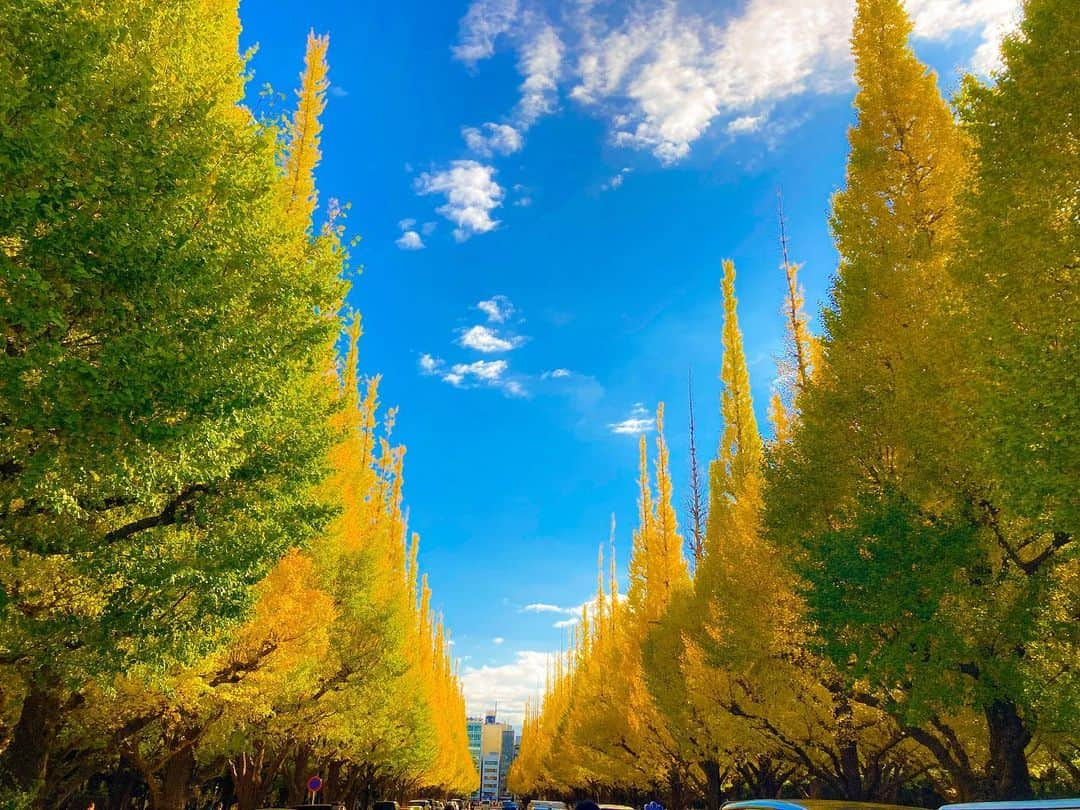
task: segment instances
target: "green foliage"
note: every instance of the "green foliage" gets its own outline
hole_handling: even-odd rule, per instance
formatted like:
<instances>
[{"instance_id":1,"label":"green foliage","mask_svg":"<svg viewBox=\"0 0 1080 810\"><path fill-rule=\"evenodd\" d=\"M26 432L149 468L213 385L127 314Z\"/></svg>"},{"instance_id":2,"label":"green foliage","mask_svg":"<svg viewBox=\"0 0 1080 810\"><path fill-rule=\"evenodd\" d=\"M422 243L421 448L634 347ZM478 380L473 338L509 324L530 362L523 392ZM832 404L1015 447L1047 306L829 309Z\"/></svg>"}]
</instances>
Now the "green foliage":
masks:
<instances>
[{"instance_id":1,"label":"green foliage","mask_svg":"<svg viewBox=\"0 0 1080 810\"><path fill-rule=\"evenodd\" d=\"M287 230L273 192L279 176L275 136L239 107L244 66L236 50L237 19L226 3L104 4L88 9L22 2L4 4L5 34L0 55L0 184L0 314L7 350L0 380L0 529L7 552L0 570L4 609L0 645L5 659L59 670L71 683L145 662L159 667L206 651L250 604L250 588L289 547L315 535L330 514L313 489L323 475L332 399L326 386L315 382L340 327L333 314L345 290L339 278L343 255L331 230L310 242L303 231Z\"/></svg>"},{"instance_id":2,"label":"green foliage","mask_svg":"<svg viewBox=\"0 0 1080 810\"><path fill-rule=\"evenodd\" d=\"M1004 68L988 86L969 78L958 100L959 120L907 43L913 26L899 0L858 0L852 38L858 89L845 188L834 196L831 222L840 261L820 343L807 334L794 272L785 255L790 367L772 408L778 436L762 452L735 313L733 269L726 265L721 447L710 467L710 506L704 556L696 567L692 591L679 591L621 644L640 653L651 702L635 701L637 653L604 668L605 643L579 649L568 672L558 671L543 706L526 723L522 784L546 784L536 769L548 766L564 787L625 786L610 766L629 745L634 721L595 710L609 693L654 735L673 803L684 775L714 807L726 790L771 795L787 790L849 798L895 800L896 791L928 778L940 794L968 798L1020 798L1078 768L1075 733L1080 687L1076 658L1080 643L1080 547L1076 542L1079 462L1073 427L1079 412L1076 267L1080 266L1080 98L1076 86L1080 18L1065 0L1028 0L1021 30L1003 43ZM641 613L660 575L634 556L629 613ZM651 495L644 484L635 551L656 531ZM559 749L567 720L589 719L587 740Z\"/></svg>"},{"instance_id":3,"label":"green foliage","mask_svg":"<svg viewBox=\"0 0 1080 810\"><path fill-rule=\"evenodd\" d=\"M867 679L907 685L905 711L912 712L917 697L954 708L962 703L960 693L943 689L939 673L956 667L956 661L973 660L979 656L959 630L957 613L970 606L970 595L964 590L978 587L993 577L986 565L977 534L968 523L952 526L931 523L898 492L884 498L868 499L858 510L852 525L810 537L800 571L812 622L825 630L824 651L833 662L853 662L847 671L852 683ZM953 681L961 679L956 670Z\"/></svg>"},{"instance_id":4,"label":"green foliage","mask_svg":"<svg viewBox=\"0 0 1080 810\"><path fill-rule=\"evenodd\" d=\"M1080 327L1075 314L1080 310L1080 196L1080 94L1076 80L1080 26L1073 4L1059 0L1029 0L1021 30L1003 43L1004 70L990 86L969 78L959 99L963 124L978 144L973 182L961 200L964 210L961 247L951 269L960 289L955 314L968 352L973 461L982 476L994 483L994 500L1014 514L1032 521L1038 530L1075 535L1080 525L1076 492L1080 458L1074 427L1080 414L1077 390L1080 385Z\"/></svg>"}]
</instances>

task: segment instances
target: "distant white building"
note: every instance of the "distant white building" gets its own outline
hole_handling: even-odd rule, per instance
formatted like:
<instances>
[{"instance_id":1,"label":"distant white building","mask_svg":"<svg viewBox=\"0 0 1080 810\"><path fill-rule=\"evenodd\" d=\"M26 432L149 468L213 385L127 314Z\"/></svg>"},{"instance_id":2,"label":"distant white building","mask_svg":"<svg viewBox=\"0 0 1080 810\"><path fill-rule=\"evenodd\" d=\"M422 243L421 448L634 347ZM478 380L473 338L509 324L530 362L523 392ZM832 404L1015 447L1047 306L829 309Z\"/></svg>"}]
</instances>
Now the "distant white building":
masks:
<instances>
[{"instance_id":1,"label":"distant white building","mask_svg":"<svg viewBox=\"0 0 1080 810\"><path fill-rule=\"evenodd\" d=\"M500 778L500 764L501 756L497 751L483 754L481 761L480 800L493 800L499 798L501 785Z\"/></svg>"}]
</instances>

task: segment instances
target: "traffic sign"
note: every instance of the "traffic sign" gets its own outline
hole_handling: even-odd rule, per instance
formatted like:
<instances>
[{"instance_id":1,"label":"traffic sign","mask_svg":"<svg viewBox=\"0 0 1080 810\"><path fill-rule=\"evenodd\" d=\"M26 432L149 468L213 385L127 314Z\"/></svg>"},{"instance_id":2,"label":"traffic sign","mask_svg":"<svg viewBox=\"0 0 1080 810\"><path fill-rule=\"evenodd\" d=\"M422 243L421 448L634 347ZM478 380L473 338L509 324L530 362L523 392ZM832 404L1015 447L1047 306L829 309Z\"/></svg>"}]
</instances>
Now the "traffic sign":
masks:
<instances>
[{"instance_id":1,"label":"traffic sign","mask_svg":"<svg viewBox=\"0 0 1080 810\"><path fill-rule=\"evenodd\" d=\"M323 785L322 779L317 775L313 775L308 779L307 786L308 790L314 793L318 793L321 789Z\"/></svg>"}]
</instances>

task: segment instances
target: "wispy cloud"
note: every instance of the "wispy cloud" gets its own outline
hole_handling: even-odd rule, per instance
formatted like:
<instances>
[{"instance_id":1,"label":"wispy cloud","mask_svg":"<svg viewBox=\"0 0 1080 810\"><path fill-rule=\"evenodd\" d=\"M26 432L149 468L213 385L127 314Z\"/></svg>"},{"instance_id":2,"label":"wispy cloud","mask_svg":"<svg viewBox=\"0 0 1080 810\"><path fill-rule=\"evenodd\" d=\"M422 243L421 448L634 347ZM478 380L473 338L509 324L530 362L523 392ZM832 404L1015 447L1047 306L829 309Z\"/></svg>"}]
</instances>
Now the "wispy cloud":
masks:
<instances>
[{"instance_id":1,"label":"wispy cloud","mask_svg":"<svg viewBox=\"0 0 1080 810\"><path fill-rule=\"evenodd\" d=\"M438 374L445 365L444 361L440 358L436 357L424 352L419 358L418 363L421 373L428 376Z\"/></svg>"},{"instance_id":2,"label":"wispy cloud","mask_svg":"<svg viewBox=\"0 0 1080 810\"><path fill-rule=\"evenodd\" d=\"M492 643L497 646L501 646L506 640L502 637L496 637L492 639Z\"/></svg>"},{"instance_id":3,"label":"wispy cloud","mask_svg":"<svg viewBox=\"0 0 1080 810\"><path fill-rule=\"evenodd\" d=\"M602 190L615 190L621 187L626 177L632 170L631 168L625 167L607 181L601 186Z\"/></svg>"},{"instance_id":4,"label":"wispy cloud","mask_svg":"<svg viewBox=\"0 0 1080 810\"><path fill-rule=\"evenodd\" d=\"M527 130L542 116L553 111L557 105L558 81L564 50L564 46L554 27L549 24L543 24L525 40L520 53L519 70L525 78L520 87L521 96L515 111L515 117L521 129Z\"/></svg>"},{"instance_id":5,"label":"wispy cloud","mask_svg":"<svg viewBox=\"0 0 1080 810\"><path fill-rule=\"evenodd\" d=\"M524 339L518 336L502 337L496 331L485 325L474 325L463 332L458 342L463 347L486 353L497 353L510 351L518 347L523 343Z\"/></svg>"},{"instance_id":6,"label":"wispy cloud","mask_svg":"<svg viewBox=\"0 0 1080 810\"><path fill-rule=\"evenodd\" d=\"M447 371L441 373L441 380L459 388L486 387L500 390L508 397L527 397L527 391L521 381L508 376L509 365L506 360L480 361L469 363L458 363L451 365Z\"/></svg>"},{"instance_id":7,"label":"wispy cloud","mask_svg":"<svg viewBox=\"0 0 1080 810\"><path fill-rule=\"evenodd\" d=\"M402 232L400 237L394 242L398 247L404 250L420 250L426 248L419 233L413 228L416 224L416 220L412 218L406 218L398 221L398 227Z\"/></svg>"},{"instance_id":8,"label":"wispy cloud","mask_svg":"<svg viewBox=\"0 0 1080 810\"><path fill-rule=\"evenodd\" d=\"M512 126L505 124L498 124L489 122L484 124L482 129L475 127L463 127L462 135L469 149L484 157L491 157L495 154L504 155L512 154L520 150L524 145L524 141L520 132Z\"/></svg>"},{"instance_id":9,"label":"wispy cloud","mask_svg":"<svg viewBox=\"0 0 1080 810\"><path fill-rule=\"evenodd\" d=\"M516 18L518 10L517 0L474 0L460 24L459 42L452 48L453 55L470 67L494 54L496 37L510 30Z\"/></svg>"},{"instance_id":10,"label":"wispy cloud","mask_svg":"<svg viewBox=\"0 0 1080 810\"><path fill-rule=\"evenodd\" d=\"M420 250L426 247L419 234L415 231L410 230L405 232L394 242L398 247L404 250Z\"/></svg>"},{"instance_id":11,"label":"wispy cloud","mask_svg":"<svg viewBox=\"0 0 1080 810\"><path fill-rule=\"evenodd\" d=\"M467 380L485 382L490 384L500 382L508 367L506 360L486 361L481 360L466 364L460 363L452 365L450 371L443 379L455 385L460 385Z\"/></svg>"},{"instance_id":12,"label":"wispy cloud","mask_svg":"<svg viewBox=\"0 0 1080 810\"><path fill-rule=\"evenodd\" d=\"M436 210L456 226L453 233L456 240L464 241L473 235L489 232L498 226L499 221L492 218L491 213L503 203L504 191L494 178L495 171L493 167L471 160L458 160L451 163L449 168L433 172L424 172L415 180L415 189L419 195L443 194L447 202Z\"/></svg>"},{"instance_id":13,"label":"wispy cloud","mask_svg":"<svg viewBox=\"0 0 1080 810\"><path fill-rule=\"evenodd\" d=\"M609 428L613 433L627 435L636 435L655 430L655 417L650 416L648 411L642 403L635 403L628 417L618 422L609 424Z\"/></svg>"},{"instance_id":14,"label":"wispy cloud","mask_svg":"<svg viewBox=\"0 0 1080 810\"><path fill-rule=\"evenodd\" d=\"M541 379L560 379L572 376L572 372L564 368L557 368L552 370L546 371L541 374Z\"/></svg>"},{"instance_id":15,"label":"wispy cloud","mask_svg":"<svg viewBox=\"0 0 1080 810\"><path fill-rule=\"evenodd\" d=\"M779 101L801 95L831 93L852 84L849 45L854 0L748 0L734 17L723 4L697 12L671 0L646 0L626 4L575 3L552 19L539 0L474 0L462 21L454 56L470 67L493 55L502 39L516 52L521 94L510 116L519 132L527 130L538 118L557 109L560 91L608 121L612 142L625 147L650 151L665 165L686 158L692 146L717 121L732 135L760 131L770 109ZM984 74L997 65L1000 39L1015 23L1022 0L907 0L917 37L944 41L959 31L976 32L981 39L970 64Z\"/></svg>"},{"instance_id":16,"label":"wispy cloud","mask_svg":"<svg viewBox=\"0 0 1080 810\"><path fill-rule=\"evenodd\" d=\"M515 309L509 298L503 295L496 295L489 299L480 301L476 304L476 308L485 314L489 322L498 323L503 323L514 314Z\"/></svg>"},{"instance_id":17,"label":"wispy cloud","mask_svg":"<svg viewBox=\"0 0 1080 810\"><path fill-rule=\"evenodd\" d=\"M986 75L1000 67L1000 44L1005 35L1015 28L1020 19L1021 5L1017 0L908 0L907 7L913 18L915 36L931 40L943 41L949 39L956 31L970 30L980 31L981 40L971 60L971 68L977 72Z\"/></svg>"},{"instance_id":18,"label":"wispy cloud","mask_svg":"<svg viewBox=\"0 0 1080 810\"><path fill-rule=\"evenodd\" d=\"M471 388L484 387L498 389L506 396L516 398L529 396L527 383L534 378L528 375L510 374L510 365L506 359L480 360L448 364L442 358L425 352L418 361L421 374L428 376L437 376L443 381L457 388ZM487 354L504 353L515 349L524 343L526 338L520 335L508 334L488 325L477 324L460 331L455 343L462 348ZM516 312L513 304L506 296L496 295L476 303L475 308L484 313L489 324L503 324Z\"/></svg>"},{"instance_id":19,"label":"wispy cloud","mask_svg":"<svg viewBox=\"0 0 1080 810\"><path fill-rule=\"evenodd\" d=\"M747 134L758 131L766 121L767 116L763 114L757 115L745 115L732 120L726 125L725 129L728 134L735 135Z\"/></svg>"},{"instance_id":20,"label":"wispy cloud","mask_svg":"<svg viewBox=\"0 0 1080 810\"><path fill-rule=\"evenodd\" d=\"M522 608L523 612L560 615L564 617L553 623L552 628L563 629L577 625L587 608L592 615L595 611L597 603L595 597L580 604L571 606L564 606L548 603L531 603ZM625 594L619 593L619 601L625 600Z\"/></svg>"}]
</instances>

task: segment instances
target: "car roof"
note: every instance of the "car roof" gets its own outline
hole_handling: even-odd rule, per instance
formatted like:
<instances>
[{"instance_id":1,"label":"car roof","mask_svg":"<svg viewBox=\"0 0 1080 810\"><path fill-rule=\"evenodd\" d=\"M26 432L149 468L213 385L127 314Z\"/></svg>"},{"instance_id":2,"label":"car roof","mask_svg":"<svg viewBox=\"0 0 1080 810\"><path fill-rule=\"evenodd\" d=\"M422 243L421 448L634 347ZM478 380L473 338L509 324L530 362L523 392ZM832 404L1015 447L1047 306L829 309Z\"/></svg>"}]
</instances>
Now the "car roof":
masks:
<instances>
[{"instance_id":1,"label":"car roof","mask_svg":"<svg viewBox=\"0 0 1080 810\"><path fill-rule=\"evenodd\" d=\"M991 810L1065 810L1080 809L1080 797L1074 798L1039 800L1020 800L956 803L944 805L941 810Z\"/></svg>"},{"instance_id":2,"label":"car roof","mask_svg":"<svg viewBox=\"0 0 1080 810\"><path fill-rule=\"evenodd\" d=\"M762 799L730 802L724 804L724 810L895 810L909 806L841 800L787 800Z\"/></svg>"}]
</instances>

